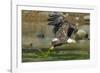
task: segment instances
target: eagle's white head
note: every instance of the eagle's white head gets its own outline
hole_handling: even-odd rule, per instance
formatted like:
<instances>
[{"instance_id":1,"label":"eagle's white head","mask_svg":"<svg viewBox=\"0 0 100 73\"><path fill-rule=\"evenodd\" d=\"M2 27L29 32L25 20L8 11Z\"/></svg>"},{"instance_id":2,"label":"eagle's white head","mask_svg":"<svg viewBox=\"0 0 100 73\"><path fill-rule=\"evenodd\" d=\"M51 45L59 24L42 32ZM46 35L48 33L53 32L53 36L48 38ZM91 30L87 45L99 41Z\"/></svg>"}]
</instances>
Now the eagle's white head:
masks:
<instances>
[{"instance_id":1,"label":"eagle's white head","mask_svg":"<svg viewBox=\"0 0 100 73\"><path fill-rule=\"evenodd\" d=\"M67 40L67 43L76 43L76 41L70 38Z\"/></svg>"}]
</instances>

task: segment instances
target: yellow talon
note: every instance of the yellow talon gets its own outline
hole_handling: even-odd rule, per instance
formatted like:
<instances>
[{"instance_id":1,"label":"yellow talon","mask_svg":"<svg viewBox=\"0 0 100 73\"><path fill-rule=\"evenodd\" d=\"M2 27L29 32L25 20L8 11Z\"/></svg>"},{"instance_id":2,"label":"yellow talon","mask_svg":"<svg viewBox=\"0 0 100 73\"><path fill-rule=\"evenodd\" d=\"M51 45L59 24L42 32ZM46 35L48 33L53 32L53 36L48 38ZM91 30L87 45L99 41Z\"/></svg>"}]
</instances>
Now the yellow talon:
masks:
<instances>
[{"instance_id":1,"label":"yellow talon","mask_svg":"<svg viewBox=\"0 0 100 73\"><path fill-rule=\"evenodd\" d=\"M48 49L52 50L55 48L53 46L50 48Z\"/></svg>"}]
</instances>

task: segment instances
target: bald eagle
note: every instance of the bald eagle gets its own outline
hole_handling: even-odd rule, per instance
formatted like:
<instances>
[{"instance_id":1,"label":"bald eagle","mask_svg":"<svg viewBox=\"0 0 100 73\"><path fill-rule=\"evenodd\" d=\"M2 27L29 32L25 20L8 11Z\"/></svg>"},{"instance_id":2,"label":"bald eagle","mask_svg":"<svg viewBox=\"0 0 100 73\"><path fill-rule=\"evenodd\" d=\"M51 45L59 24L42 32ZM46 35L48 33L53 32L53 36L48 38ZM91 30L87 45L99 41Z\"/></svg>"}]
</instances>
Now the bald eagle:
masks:
<instances>
[{"instance_id":1,"label":"bald eagle","mask_svg":"<svg viewBox=\"0 0 100 73\"><path fill-rule=\"evenodd\" d=\"M74 26L76 25L69 22L66 20L65 21L65 16L64 18L63 14L57 13L53 13L55 14L51 15L49 19L48 18L49 22L48 25L50 25L54 26L53 31L55 35L55 37L52 41L52 48L51 49L54 47L59 46L65 43L66 40L66 43L76 43L76 41L71 38L71 36L73 33L73 32L77 30L76 26Z\"/></svg>"}]
</instances>

